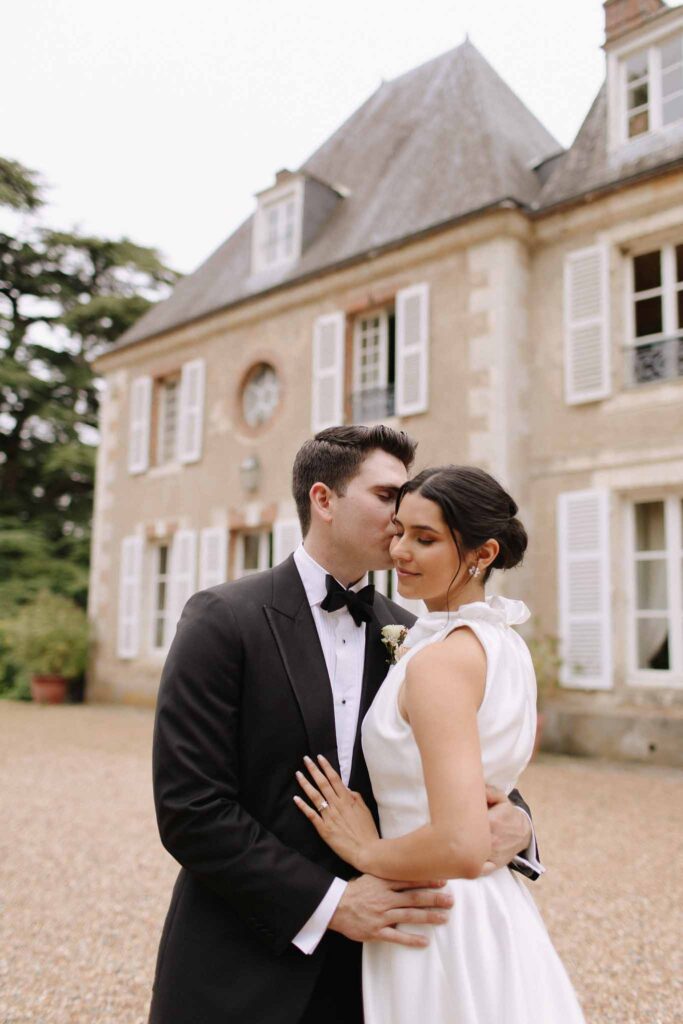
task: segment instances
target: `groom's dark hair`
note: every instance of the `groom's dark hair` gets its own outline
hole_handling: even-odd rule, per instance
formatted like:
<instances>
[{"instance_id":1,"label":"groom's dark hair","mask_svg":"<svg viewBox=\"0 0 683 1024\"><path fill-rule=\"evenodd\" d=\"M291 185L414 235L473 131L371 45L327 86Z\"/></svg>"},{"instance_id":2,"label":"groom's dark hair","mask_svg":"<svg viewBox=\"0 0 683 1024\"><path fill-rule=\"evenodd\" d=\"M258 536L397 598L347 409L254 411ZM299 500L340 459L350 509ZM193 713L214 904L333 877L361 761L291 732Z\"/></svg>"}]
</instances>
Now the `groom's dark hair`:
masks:
<instances>
[{"instance_id":1,"label":"groom's dark hair","mask_svg":"<svg viewBox=\"0 0 683 1024\"><path fill-rule=\"evenodd\" d=\"M297 453L293 464L292 488L302 532L305 537L310 527L311 517L309 492L316 482L322 482L338 494L343 495L348 484L358 472L365 458L374 450L382 450L400 460L408 471L414 460L417 443L404 432L396 430L381 424L370 427L360 425L338 426L327 428L305 442Z\"/></svg>"}]
</instances>

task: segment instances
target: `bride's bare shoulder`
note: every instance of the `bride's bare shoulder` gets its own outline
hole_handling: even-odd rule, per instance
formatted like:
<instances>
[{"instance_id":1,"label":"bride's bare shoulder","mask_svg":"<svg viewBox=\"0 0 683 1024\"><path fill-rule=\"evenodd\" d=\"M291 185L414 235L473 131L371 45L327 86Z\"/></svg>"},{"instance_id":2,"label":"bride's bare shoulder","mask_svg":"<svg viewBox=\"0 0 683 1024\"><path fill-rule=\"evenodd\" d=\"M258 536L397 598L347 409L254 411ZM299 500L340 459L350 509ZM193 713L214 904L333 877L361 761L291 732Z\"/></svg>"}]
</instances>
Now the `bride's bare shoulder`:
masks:
<instances>
[{"instance_id":1,"label":"bride's bare shoulder","mask_svg":"<svg viewBox=\"0 0 683 1024\"><path fill-rule=\"evenodd\" d=\"M483 647L475 632L466 625L453 630L445 639L430 644L412 658L407 668L406 682L419 678L438 678L444 676L452 680L454 676L470 679L477 683L483 680L486 674L486 655Z\"/></svg>"}]
</instances>

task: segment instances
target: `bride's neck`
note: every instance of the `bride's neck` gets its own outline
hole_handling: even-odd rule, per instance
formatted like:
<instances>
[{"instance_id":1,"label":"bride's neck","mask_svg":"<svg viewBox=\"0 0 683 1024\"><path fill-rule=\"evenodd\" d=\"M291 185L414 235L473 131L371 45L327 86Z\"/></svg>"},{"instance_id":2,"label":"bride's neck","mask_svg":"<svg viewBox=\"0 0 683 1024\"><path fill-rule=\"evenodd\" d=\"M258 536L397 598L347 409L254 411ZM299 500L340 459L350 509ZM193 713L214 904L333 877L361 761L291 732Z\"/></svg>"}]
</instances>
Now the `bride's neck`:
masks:
<instances>
[{"instance_id":1,"label":"bride's neck","mask_svg":"<svg viewBox=\"0 0 683 1024\"><path fill-rule=\"evenodd\" d=\"M483 585L477 581L471 580L455 594L447 595L441 595L431 600L425 599L425 604L429 612L453 612L464 605L485 600L485 591Z\"/></svg>"}]
</instances>

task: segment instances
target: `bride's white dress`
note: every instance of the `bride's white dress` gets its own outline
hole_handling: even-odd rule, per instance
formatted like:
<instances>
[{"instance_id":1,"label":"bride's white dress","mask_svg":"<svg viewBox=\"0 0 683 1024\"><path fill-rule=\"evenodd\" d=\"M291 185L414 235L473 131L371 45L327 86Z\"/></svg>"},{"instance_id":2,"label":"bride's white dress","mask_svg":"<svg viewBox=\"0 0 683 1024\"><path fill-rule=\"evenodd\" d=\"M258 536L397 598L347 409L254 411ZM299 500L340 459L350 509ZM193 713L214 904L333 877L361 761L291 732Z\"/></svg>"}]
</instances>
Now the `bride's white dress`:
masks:
<instances>
[{"instance_id":1,"label":"bride's white dress","mask_svg":"<svg viewBox=\"0 0 683 1024\"><path fill-rule=\"evenodd\" d=\"M422 929L431 939L427 949L410 949L387 943L365 944L363 954L363 989L365 1024L583 1024L584 1019L571 985L530 894L518 874L505 868L477 880L456 879L448 882L455 901L447 924ZM389 673L362 725L363 749L379 811L382 837L393 838L409 833L429 821L428 803L419 751L411 729L399 712L397 698L410 659L426 646L444 639L454 628L468 626L478 637L488 657L485 693L477 716L485 781L509 793L532 755L536 720L536 682L527 645L511 626L527 620L529 613L523 602L494 597L486 601L468 604L451 613L430 613L417 620L405 642L409 649Z\"/></svg>"}]
</instances>

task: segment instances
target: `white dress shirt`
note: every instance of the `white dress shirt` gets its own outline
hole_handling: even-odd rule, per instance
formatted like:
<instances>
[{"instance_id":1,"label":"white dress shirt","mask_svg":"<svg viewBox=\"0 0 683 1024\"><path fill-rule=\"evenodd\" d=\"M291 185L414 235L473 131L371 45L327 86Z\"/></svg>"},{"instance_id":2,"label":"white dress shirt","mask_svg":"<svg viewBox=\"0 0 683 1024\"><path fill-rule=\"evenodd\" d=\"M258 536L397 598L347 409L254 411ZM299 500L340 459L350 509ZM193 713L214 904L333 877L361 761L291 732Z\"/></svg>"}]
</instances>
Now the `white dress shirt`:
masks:
<instances>
[{"instance_id":1,"label":"white dress shirt","mask_svg":"<svg viewBox=\"0 0 683 1024\"><path fill-rule=\"evenodd\" d=\"M294 553L294 560L303 584L321 645L332 689L338 757L342 779L348 785L359 715L364 663L366 630L365 623L357 627L346 605L333 612L327 612L319 607L327 595L326 582L327 571L313 560L301 544ZM323 936L344 892L347 882L336 877L317 909L293 939L293 944L307 955L313 953ZM532 839L528 850L514 860L528 865L540 873L545 870L538 861L532 824ZM350 588L357 591L368 583L365 576ZM309 751L310 756L315 758L319 751Z\"/></svg>"},{"instance_id":2,"label":"white dress shirt","mask_svg":"<svg viewBox=\"0 0 683 1024\"><path fill-rule=\"evenodd\" d=\"M325 578L327 573L305 550L302 543L294 553L295 564L302 580L322 649L332 690L337 747L341 777L348 786L359 715L365 652L365 622L357 627L346 605L333 612L327 612L319 607L327 594ZM318 908L292 941L303 952L309 954L313 952L324 934L341 898L347 883L336 877ZM350 588L357 591L368 583L365 577ZM310 751L310 756L315 758L319 751Z\"/></svg>"}]
</instances>

